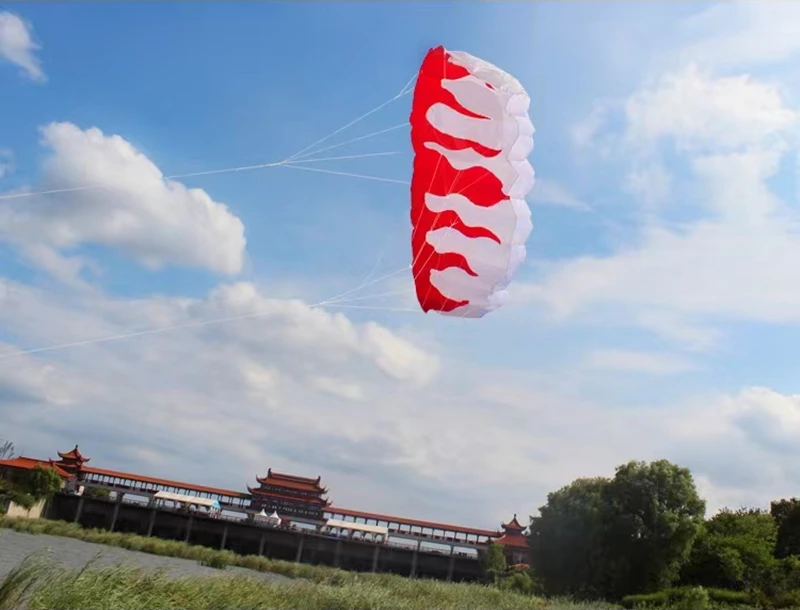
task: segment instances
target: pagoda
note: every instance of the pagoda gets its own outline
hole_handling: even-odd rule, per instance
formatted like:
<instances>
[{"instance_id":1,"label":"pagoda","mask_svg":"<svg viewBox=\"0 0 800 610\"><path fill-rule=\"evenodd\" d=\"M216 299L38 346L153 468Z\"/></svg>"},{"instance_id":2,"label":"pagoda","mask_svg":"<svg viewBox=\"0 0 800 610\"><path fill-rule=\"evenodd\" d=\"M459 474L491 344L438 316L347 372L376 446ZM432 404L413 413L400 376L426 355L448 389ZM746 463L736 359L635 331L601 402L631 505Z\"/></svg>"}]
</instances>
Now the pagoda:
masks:
<instances>
[{"instance_id":1,"label":"pagoda","mask_svg":"<svg viewBox=\"0 0 800 610\"><path fill-rule=\"evenodd\" d=\"M60 468L71 476L79 476L85 463L89 462L91 459L82 455L77 444L74 448L67 453L57 452L60 460L54 463Z\"/></svg>"},{"instance_id":2,"label":"pagoda","mask_svg":"<svg viewBox=\"0 0 800 610\"><path fill-rule=\"evenodd\" d=\"M510 522L501 524L503 532L496 538L492 539L492 542L503 545L507 563L510 566L530 563L530 553L528 541L525 531L526 528L519 523L515 513L513 518Z\"/></svg>"},{"instance_id":3,"label":"pagoda","mask_svg":"<svg viewBox=\"0 0 800 610\"><path fill-rule=\"evenodd\" d=\"M321 477L310 478L275 472L270 467L266 477L255 477L260 486L256 488L248 486L248 490L252 496L250 509L255 512L264 511L268 513L276 513L282 517L287 516L322 521L324 512L331 503L325 496L329 490L321 486Z\"/></svg>"}]
</instances>

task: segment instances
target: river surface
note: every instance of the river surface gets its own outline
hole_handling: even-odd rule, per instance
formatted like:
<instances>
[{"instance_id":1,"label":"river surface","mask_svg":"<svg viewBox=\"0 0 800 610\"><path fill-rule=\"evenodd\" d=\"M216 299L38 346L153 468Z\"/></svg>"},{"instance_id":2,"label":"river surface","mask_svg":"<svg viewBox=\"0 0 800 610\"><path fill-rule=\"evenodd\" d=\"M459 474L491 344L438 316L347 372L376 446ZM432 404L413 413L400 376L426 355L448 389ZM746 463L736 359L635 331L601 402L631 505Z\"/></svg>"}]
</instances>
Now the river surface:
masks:
<instances>
[{"instance_id":1,"label":"river surface","mask_svg":"<svg viewBox=\"0 0 800 610\"><path fill-rule=\"evenodd\" d=\"M108 546L62 537L21 533L6 529L0 529L0 580L32 554L36 554L56 564L69 569L81 569L90 561L98 567L122 565L150 570L163 570L172 577L199 576L218 576L222 574L244 574L258 577L277 582L290 582L289 578L279 574L264 573L237 567L230 567L224 570L201 566L197 561L185 559L160 556Z\"/></svg>"}]
</instances>

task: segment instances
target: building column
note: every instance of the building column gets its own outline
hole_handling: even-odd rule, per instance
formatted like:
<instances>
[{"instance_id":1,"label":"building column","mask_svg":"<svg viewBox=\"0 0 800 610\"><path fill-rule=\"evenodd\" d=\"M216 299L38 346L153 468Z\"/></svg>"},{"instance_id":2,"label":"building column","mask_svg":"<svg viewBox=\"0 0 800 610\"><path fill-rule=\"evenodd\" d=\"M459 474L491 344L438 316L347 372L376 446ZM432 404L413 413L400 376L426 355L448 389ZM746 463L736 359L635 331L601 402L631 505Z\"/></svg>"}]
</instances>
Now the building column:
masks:
<instances>
[{"instance_id":1,"label":"building column","mask_svg":"<svg viewBox=\"0 0 800 610\"><path fill-rule=\"evenodd\" d=\"M342 542L341 538L337 538L335 550L334 561L334 567L338 568L340 564L341 554Z\"/></svg>"},{"instance_id":2,"label":"building column","mask_svg":"<svg viewBox=\"0 0 800 610\"><path fill-rule=\"evenodd\" d=\"M377 571L378 564L380 551L380 546L376 545L373 554L372 569L372 573L376 573Z\"/></svg>"},{"instance_id":3,"label":"building column","mask_svg":"<svg viewBox=\"0 0 800 610\"><path fill-rule=\"evenodd\" d=\"M228 523L224 524L223 533L221 543L220 550L224 550L227 539L228 531Z\"/></svg>"},{"instance_id":4,"label":"building column","mask_svg":"<svg viewBox=\"0 0 800 610\"><path fill-rule=\"evenodd\" d=\"M150 510L150 514L148 526L146 536L149 537L152 535L153 530L157 512L158 511L154 508Z\"/></svg>"},{"instance_id":5,"label":"building column","mask_svg":"<svg viewBox=\"0 0 800 610\"><path fill-rule=\"evenodd\" d=\"M420 546L420 542L418 540L413 553L412 560L411 570L410 574L410 578L414 578L416 575L418 559L418 555Z\"/></svg>"},{"instance_id":6,"label":"building column","mask_svg":"<svg viewBox=\"0 0 800 610\"><path fill-rule=\"evenodd\" d=\"M447 578L447 582L451 582L453 578L454 571L455 561L454 547L450 546L450 554L448 566Z\"/></svg>"},{"instance_id":7,"label":"building column","mask_svg":"<svg viewBox=\"0 0 800 610\"><path fill-rule=\"evenodd\" d=\"M266 533L262 530L260 538L258 554L258 555L263 557L266 538Z\"/></svg>"},{"instance_id":8,"label":"building column","mask_svg":"<svg viewBox=\"0 0 800 610\"><path fill-rule=\"evenodd\" d=\"M80 496L74 519L74 523L79 523L80 518L84 507L85 499L83 496Z\"/></svg>"},{"instance_id":9,"label":"building column","mask_svg":"<svg viewBox=\"0 0 800 610\"><path fill-rule=\"evenodd\" d=\"M193 515L190 514L187 522L185 535L184 540L184 542L188 543L190 539L190 536L193 523Z\"/></svg>"},{"instance_id":10,"label":"building column","mask_svg":"<svg viewBox=\"0 0 800 610\"><path fill-rule=\"evenodd\" d=\"M110 532L113 532L115 528L120 508L120 503L119 498L115 503L113 511L112 516L110 527Z\"/></svg>"},{"instance_id":11,"label":"building column","mask_svg":"<svg viewBox=\"0 0 800 610\"><path fill-rule=\"evenodd\" d=\"M304 545L305 535L304 533L301 533L297 551L295 559L295 562L301 562Z\"/></svg>"}]
</instances>

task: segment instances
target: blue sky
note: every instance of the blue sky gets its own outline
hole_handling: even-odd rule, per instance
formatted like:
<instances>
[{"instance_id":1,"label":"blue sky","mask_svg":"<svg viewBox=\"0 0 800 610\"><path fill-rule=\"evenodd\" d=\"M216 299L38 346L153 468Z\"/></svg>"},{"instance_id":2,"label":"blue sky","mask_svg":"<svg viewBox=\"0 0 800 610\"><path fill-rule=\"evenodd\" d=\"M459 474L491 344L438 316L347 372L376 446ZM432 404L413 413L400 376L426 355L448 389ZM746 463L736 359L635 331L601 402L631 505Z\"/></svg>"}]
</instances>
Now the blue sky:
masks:
<instances>
[{"instance_id":1,"label":"blue sky","mask_svg":"<svg viewBox=\"0 0 800 610\"><path fill-rule=\"evenodd\" d=\"M800 294L793 256L800 253L796 229L797 78L789 68L800 49L791 3L218 3L17 3L0 11L0 194L102 180L120 190L118 199L88 192L0 200L0 339L6 353L262 310L263 318L7 358L0 372L0 432L32 454L46 455L77 442L106 464L243 488L252 471L269 467L324 474L340 503L490 526L505 515L533 513L550 491L579 476L610 473L622 460L666 457L692 467L712 509L728 503L764 504L800 485L789 455L773 454L800 425L796 359ZM478 321L375 309L311 309L307 306L404 267L410 260L407 186L278 167L181 179L178 191L149 173L154 166L165 176L266 163L281 160L396 95L406 83L429 48L441 44L479 56L514 74L531 93L537 182L529 198L535 227L508 306ZM411 156L407 130L399 129L319 156L395 152L395 156L326 162L313 167L407 180ZM411 96L404 96L326 143L331 145L407 121ZM403 293L349 303L409 309L410 276L399 274L358 294ZM210 451L218 456L203 474L196 466ZM768 474L754 482L749 472L760 463Z\"/></svg>"}]
</instances>

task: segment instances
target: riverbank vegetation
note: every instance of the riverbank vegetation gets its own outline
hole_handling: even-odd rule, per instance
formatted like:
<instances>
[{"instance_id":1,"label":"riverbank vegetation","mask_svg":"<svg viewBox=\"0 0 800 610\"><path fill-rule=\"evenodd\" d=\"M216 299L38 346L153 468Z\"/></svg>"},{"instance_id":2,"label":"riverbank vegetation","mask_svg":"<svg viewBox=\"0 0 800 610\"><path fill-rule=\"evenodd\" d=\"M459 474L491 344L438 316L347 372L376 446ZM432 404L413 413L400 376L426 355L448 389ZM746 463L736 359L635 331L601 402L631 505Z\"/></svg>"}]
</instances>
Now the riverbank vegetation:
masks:
<instances>
[{"instance_id":1,"label":"riverbank vegetation","mask_svg":"<svg viewBox=\"0 0 800 610\"><path fill-rule=\"evenodd\" d=\"M625 608L683 606L696 610L713 607L800 608L800 499L772 501L770 510L750 509L722 510L706 521L704 500L699 496L690 471L663 460L651 463L633 462L618 467L613 478L579 479L550 495L530 525L531 568L540 594L569 596L581 599L605 599L619 601Z\"/></svg>"},{"instance_id":2,"label":"riverbank vegetation","mask_svg":"<svg viewBox=\"0 0 800 610\"><path fill-rule=\"evenodd\" d=\"M538 607L542 599L582 599L590 608L603 607L592 600L608 600L624 608L664 608L700 610L711 608L800 608L800 498L772 501L769 510L751 509L723 510L705 520L705 502L698 494L690 471L663 460L650 463L632 462L619 466L612 478L579 479L548 495L547 501L530 523L531 568L506 567L502 548L492 545L482 555L485 582L477 586L436 583L387 575L358 574L333 568L237 554L179 542L101 530L88 530L71 523L0 516L0 526L31 534L49 534L154 554L193 560L205 565L222 569L232 566L284 575L310 586L335 587L378 587L384 596L407 587L434 587L446 608L448 591L468 590L493 597L492 607ZM47 481L38 473L30 475L42 491L36 493L50 493ZM151 576L126 572L123 587ZM341 607L384 607L377 597L374 604Z\"/></svg>"},{"instance_id":3,"label":"riverbank vegetation","mask_svg":"<svg viewBox=\"0 0 800 610\"><path fill-rule=\"evenodd\" d=\"M544 610L571 610L612 607L553 601L549 603L536 597L503 591L488 585L446 583L432 580L410 579L392 575L365 575L349 574L344 578L313 582L302 578L285 582L270 581L253 576L230 575L171 578L165 573L118 567L100 569L66 570L38 561L33 557L0 582L0 610L16 609L37 610L71 610L184 609L197 610L229 608L267 609L288 608L299 610L481 610Z\"/></svg>"}]
</instances>

